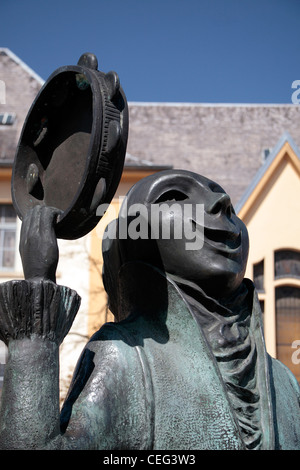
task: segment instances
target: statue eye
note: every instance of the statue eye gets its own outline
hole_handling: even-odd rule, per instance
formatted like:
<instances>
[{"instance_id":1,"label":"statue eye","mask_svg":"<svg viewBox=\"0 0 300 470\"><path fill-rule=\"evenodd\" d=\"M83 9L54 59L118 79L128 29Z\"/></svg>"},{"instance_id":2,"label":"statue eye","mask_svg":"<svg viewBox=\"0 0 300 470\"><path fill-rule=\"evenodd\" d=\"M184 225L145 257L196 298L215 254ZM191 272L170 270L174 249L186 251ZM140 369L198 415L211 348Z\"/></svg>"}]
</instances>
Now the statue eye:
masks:
<instances>
[{"instance_id":1,"label":"statue eye","mask_svg":"<svg viewBox=\"0 0 300 470\"><path fill-rule=\"evenodd\" d=\"M182 201L189 198L188 197L184 192L177 190L170 190L168 191L167 191L161 195L159 197L155 202L156 204L164 202L167 202Z\"/></svg>"}]
</instances>

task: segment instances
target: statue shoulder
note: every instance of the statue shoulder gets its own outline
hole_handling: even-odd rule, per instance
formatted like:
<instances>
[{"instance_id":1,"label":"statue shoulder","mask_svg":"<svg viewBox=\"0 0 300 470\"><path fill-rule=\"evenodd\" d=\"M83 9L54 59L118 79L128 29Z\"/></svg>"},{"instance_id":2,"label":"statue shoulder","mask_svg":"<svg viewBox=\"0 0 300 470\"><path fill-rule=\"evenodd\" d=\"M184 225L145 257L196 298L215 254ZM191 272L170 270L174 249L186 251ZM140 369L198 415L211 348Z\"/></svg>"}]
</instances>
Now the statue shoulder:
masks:
<instances>
[{"instance_id":1,"label":"statue shoulder","mask_svg":"<svg viewBox=\"0 0 300 470\"><path fill-rule=\"evenodd\" d=\"M122 448L151 448L153 432L152 426L153 420L153 401L151 379L147 367L147 361L142 357L139 348L129 344L126 335L126 328L113 324L106 324L96 333L92 337L84 349L76 368L70 389L61 413L61 429L68 433L77 432L78 422L82 422L82 415L86 416L84 422L94 422L101 423L101 430L97 429L93 435L98 448L117 448L122 445ZM129 434L124 427L126 421L138 423Z\"/></svg>"}]
</instances>

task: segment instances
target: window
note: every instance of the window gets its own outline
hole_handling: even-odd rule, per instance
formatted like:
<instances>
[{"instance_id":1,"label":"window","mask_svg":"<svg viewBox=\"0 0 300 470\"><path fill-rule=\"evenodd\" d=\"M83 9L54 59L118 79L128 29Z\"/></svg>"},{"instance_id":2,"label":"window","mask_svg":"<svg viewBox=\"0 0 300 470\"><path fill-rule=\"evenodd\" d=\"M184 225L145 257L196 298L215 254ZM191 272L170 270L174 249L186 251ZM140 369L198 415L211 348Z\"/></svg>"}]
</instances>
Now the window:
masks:
<instances>
[{"instance_id":1,"label":"window","mask_svg":"<svg viewBox=\"0 0 300 470\"><path fill-rule=\"evenodd\" d=\"M2 204L0 207L0 270L11 270L14 268L15 264L16 238L16 214L14 209L11 204Z\"/></svg>"},{"instance_id":2,"label":"window","mask_svg":"<svg viewBox=\"0 0 300 470\"><path fill-rule=\"evenodd\" d=\"M264 260L253 265L253 280L255 287L258 291L263 292L264 290Z\"/></svg>"},{"instance_id":3,"label":"window","mask_svg":"<svg viewBox=\"0 0 300 470\"><path fill-rule=\"evenodd\" d=\"M296 364L293 360L293 354L294 350L292 345L295 340L300 340L300 287L292 286L278 286L275 291L276 307L276 324L277 346L277 358L287 366L293 373L300 383L300 364Z\"/></svg>"},{"instance_id":4,"label":"window","mask_svg":"<svg viewBox=\"0 0 300 470\"><path fill-rule=\"evenodd\" d=\"M3 113L1 114L0 115L0 125L12 125L14 123L16 115L13 113Z\"/></svg>"},{"instance_id":5,"label":"window","mask_svg":"<svg viewBox=\"0 0 300 470\"><path fill-rule=\"evenodd\" d=\"M10 271L14 269L15 265L16 239L16 229L17 219L15 211L11 204L0 204L0 271ZM7 348L4 343L0 340L0 394L2 389L5 366L7 354Z\"/></svg>"},{"instance_id":6,"label":"window","mask_svg":"<svg viewBox=\"0 0 300 470\"><path fill-rule=\"evenodd\" d=\"M275 252L275 279L285 277L293 277L300 278L300 252L295 250L279 250Z\"/></svg>"},{"instance_id":7,"label":"window","mask_svg":"<svg viewBox=\"0 0 300 470\"><path fill-rule=\"evenodd\" d=\"M3 387L3 382L5 367L5 365L7 361L7 348L5 344L1 341L0 342L0 394Z\"/></svg>"}]
</instances>

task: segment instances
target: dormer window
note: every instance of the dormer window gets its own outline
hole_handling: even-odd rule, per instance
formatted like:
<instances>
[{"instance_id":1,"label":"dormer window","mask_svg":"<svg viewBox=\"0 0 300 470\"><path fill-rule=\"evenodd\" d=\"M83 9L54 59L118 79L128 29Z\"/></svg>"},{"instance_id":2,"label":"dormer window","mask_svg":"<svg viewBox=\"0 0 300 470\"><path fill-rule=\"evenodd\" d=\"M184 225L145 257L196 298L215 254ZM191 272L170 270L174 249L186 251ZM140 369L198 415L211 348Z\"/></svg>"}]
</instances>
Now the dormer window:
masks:
<instances>
[{"instance_id":1,"label":"dormer window","mask_svg":"<svg viewBox=\"0 0 300 470\"><path fill-rule=\"evenodd\" d=\"M1 114L0 115L0 125L12 125L14 122L16 117L15 113L3 113Z\"/></svg>"}]
</instances>

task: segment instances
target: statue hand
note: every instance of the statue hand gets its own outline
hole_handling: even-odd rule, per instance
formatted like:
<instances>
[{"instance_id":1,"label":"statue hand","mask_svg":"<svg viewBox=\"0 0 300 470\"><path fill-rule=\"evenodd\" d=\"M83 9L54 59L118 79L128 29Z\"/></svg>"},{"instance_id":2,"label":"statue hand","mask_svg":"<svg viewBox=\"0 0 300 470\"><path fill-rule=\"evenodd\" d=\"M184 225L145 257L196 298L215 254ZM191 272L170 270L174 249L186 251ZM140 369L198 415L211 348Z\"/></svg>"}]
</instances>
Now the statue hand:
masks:
<instances>
[{"instance_id":1,"label":"statue hand","mask_svg":"<svg viewBox=\"0 0 300 470\"><path fill-rule=\"evenodd\" d=\"M58 262L59 253L57 241L54 228L55 222L60 210L50 207L36 206L28 212L23 219L20 238L20 244L19 248L23 267L24 275L26 280L50 280L56 283L56 270Z\"/></svg>"},{"instance_id":2,"label":"statue hand","mask_svg":"<svg viewBox=\"0 0 300 470\"><path fill-rule=\"evenodd\" d=\"M50 207L36 206L26 214L22 223L20 242L20 252L25 276L25 280L14 280L0 283L0 339L8 345L11 341L32 338L41 338L46 339L59 345L69 331L80 305L80 298L74 290L64 286L58 286L55 281L59 254L55 228L56 219L60 211Z\"/></svg>"}]
</instances>

